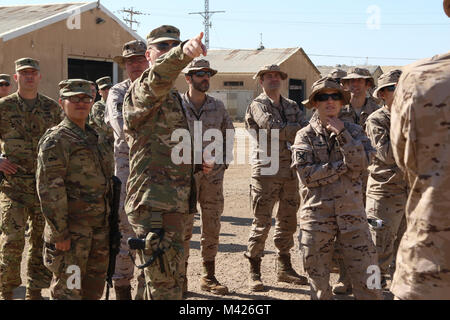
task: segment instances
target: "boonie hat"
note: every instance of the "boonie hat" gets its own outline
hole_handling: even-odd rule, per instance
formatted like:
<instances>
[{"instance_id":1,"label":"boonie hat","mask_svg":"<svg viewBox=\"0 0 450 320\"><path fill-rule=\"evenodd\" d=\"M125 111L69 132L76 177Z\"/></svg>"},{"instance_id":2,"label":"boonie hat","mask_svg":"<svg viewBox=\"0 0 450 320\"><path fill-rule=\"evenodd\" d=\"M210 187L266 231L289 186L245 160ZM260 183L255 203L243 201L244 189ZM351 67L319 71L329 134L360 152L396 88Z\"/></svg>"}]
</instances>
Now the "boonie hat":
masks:
<instances>
[{"instance_id":1,"label":"boonie hat","mask_svg":"<svg viewBox=\"0 0 450 320\"><path fill-rule=\"evenodd\" d=\"M375 98L379 98L378 96L379 90L385 87L386 87L397 84L400 77L402 73L402 71L398 69L396 69L381 75L378 79L378 85L375 89L373 93L373 97Z\"/></svg>"},{"instance_id":2,"label":"boonie hat","mask_svg":"<svg viewBox=\"0 0 450 320\"><path fill-rule=\"evenodd\" d=\"M274 64L270 65L266 65L262 67L254 77L255 80L266 73L273 72L278 72L280 75L282 80L288 79L286 78L288 77L287 73L283 72L278 65Z\"/></svg>"},{"instance_id":3,"label":"boonie hat","mask_svg":"<svg viewBox=\"0 0 450 320\"><path fill-rule=\"evenodd\" d=\"M312 87L312 91L308 99L302 102L307 108L312 108L313 106L311 102L313 101L315 95L324 90L325 89L335 89L342 94L343 98L343 104L345 105L349 103L351 96L350 92L343 89L342 85L341 85L336 82L334 78L328 77L324 77L313 83Z\"/></svg>"},{"instance_id":4,"label":"boonie hat","mask_svg":"<svg viewBox=\"0 0 450 320\"><path fill-rule=\"evenodd\" d=\"M130 57L143 55L144 57L146 52L147 48L146 44L142 41L138 40L134 40L124 44L122 50L122 54L121 56L117 56L113 58L114 62L118 63L119 65L123 65L125 61L125 59Z\"/></svg>"},{"instance_id":5,"label":"boonie hat","mask_svg":"<svg viewBox=\"0 0 450 320\"><path fill-rule=\"evenodd\" d=\"M211 72L211 76L214 76L217 72L217 70L211 68L210 65L209 61L208 61L204 59L195 59L186 67L185 72L185 74L189 74L189 73L202 70L206 70Z\"/></svg>"}]
</instances>

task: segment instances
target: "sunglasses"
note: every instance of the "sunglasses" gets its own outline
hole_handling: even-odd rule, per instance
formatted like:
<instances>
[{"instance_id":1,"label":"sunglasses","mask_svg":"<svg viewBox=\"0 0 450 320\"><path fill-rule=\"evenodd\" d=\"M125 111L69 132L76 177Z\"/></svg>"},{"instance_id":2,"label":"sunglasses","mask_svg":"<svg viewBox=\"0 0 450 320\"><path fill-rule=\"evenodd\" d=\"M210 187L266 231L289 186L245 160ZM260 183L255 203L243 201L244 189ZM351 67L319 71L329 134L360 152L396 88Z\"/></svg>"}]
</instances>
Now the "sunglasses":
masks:
<instances>
[{"instance_id":1,"label":"sunglasses","mask_svg":"<svg viewBox=\"0 0 450 320\"><path fill-rule=\"evenodd\" d=\"M323 102L328 100L330 98L335 101L342 100L343 98L342 94L340 93L334 93L330 94L322 93L321 94L317 94L314 98L315 101Z\"/></svg>"},{"instance_id":2,"label":"sunglasses","mask_svg":"<svg viewBox=\"0 0 450 320\"><path fill-rule=\"evenodd\" d=\"M94 100L91 97L87 96L83 97L75 96L70 96L72 97L64 98L70 101L72 103L77 103L81 102L86 103L90 103Z\"/></svg>"},{"instance_id":3,"label":"sunglasses","mask_svg":"<svg viewBox=\"0 0 450 320\"><path fill-rule=\"evenodd\" d=\"M192 74L197 76L198 77L204 77L206 74L209 78L210 77L212 76L212 72L208 71L196 71L198 72L193 72Z\"/></svg>"},{"instance_id":4,"label":"sunglasses","mask_svg":"<svg viewBox=\"0 0 450 320\"><path fill-rule=\"evenodd\" d=\"M160 42L153 45L160 51L166 51L170 49L179 45L179 43L178 42L174 42L171 44L170 44L166 42Z\"/></svg>"},{"instance_id":5,"label":"sunglasses","mask_svg":"<svg viewBox=\"0 0 450 320\"><path fill-rule=\"evenodd\" d=\"M392 86L388 86L383 88L382 87L383 91L386 90L392 92L394 92L396 87L395 85L390 85Z\"/></svg>"},{"instance_id":6,"label":"sunglasses","mask_svg":"<svg viewBox=\"0 0 450 320\"><path fill-rule=\"evenodd\" d=\"M4 87L8 87L11 85L8 83L0 83L0 87L6 86Z\"/></svg>"}]
</instances>

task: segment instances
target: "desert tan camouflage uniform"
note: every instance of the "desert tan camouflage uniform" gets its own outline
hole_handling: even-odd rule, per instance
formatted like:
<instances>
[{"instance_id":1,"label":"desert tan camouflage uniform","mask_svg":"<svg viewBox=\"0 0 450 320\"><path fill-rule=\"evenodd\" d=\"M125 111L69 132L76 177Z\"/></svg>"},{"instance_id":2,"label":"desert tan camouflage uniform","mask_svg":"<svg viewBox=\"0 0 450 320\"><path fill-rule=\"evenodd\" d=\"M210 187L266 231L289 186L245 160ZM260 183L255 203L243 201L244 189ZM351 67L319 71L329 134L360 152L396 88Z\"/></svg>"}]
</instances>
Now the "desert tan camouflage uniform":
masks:
<instances>
[{"instance_id":1,"label":"desert tan camouflage uniform","mask_svg":"<svg viewBox=\"0 0 450 320\"><path fill-rule=\"evenodd\" d=\"M111 178L113 174L112 163L113 159L112 151L107 142L97 135L94 129L86 124L85 131L66 117L59 125L48 130L41 139L38 147L37 188L43 214L46 220L44 234L44 264L53 274L51 286L51 299L75 300L82 299L95 300L102 296L108 264L109 246L109 230L108 219L110 211L109 204L111 193ZM65 88L60 91L61 98L74 93L91 95L89 82L81 80L69 80ZM78 266L81 273L81 287L69 288L70 266ZM56 249L54 244L68 239L72 242L70 249L64 252Z\"/></svg>"},{"instance_id":2,"label":"desert tan camouflage uniform","mask_svg":"<svg viewBox=\"0 0 450 320\"><path fill-rule=\"evenodd\" d=\"M224 173L228 166L227 159L227 129L234 130L234 126L224 105L223 102L206 94L206 99L203 105L198 109L194 106L189 97L189 92L185 92L182 96L183 107L187 117L191 135L194 140L194 129L195 123L201 123L201 137L204 137L206 130L215 129L221 132L223 139L223 158L215 161L221 163L216 163L212 171L208 173L204 173L200 167L195 174L197 201L200 205L201 211L201 252L203 263L204 275L202 284L210 284L205 286L201 289L207 289L219 294L224 294L228 293L228 288L220 285L214 275L215 267L215 259L218 251L220 227L220 220L224 207L223 185ZM192 237L194 221L194 214L188 214L185 222L184 255L187 267L189 255L189 243ZM202 59L196 59L186 68L186 74L193 72L202 70L211 72L211 77L218 72L210 68L209 61ZM204 150L211 142L202 140L202 155ZM187 287L185 283L185 291Z\"/></svg>"},{"instance_id":3,"label":"desert tan camouflage uniform","mask_svg":"<svg viewBox=\"0 0 450 320\"><path fill-rule=\"evenodd\" d=\"M405 68L396 89L392 108L391 135L392 147L396 163L405 174L410 191L406 207L407 230L401 240L397 256L396 270L390 290L400 299L450 299L450 201L448 195L450 184L450 150L449 146L450 114L450 52L413 63ZM444 1L446 12L450 17L450 1Z\"/></svg>"},{"instance_id":4,"label":"desert tan camouflage uniform","mask_svg":"<svg viewBox=\"0 0 450 320\"><path fill-rule=\"evenodd\" d=\"M353 284L354 294L357 299L380 299L381 291L368 289L366 282L368 277L367 268L371 265L377 265L376 250L371 240L361 195L361 174L368 164L369 156L372 151L371 145L360 126L344 121L345 129L338 135L328 132L322 125L318 116L310 121L309 125L297 132L294 144L292 148L292 167L297 170L302 206L300 210L301 243L303 251L303 265L309 277L312 299L332 299L332 294L329 282L330 267L334 248L335 237L342 248L343 258ZM346 92L332 78L324 78L314 83L309 101L312 101L315 94L326 88L331 88Z\"/></svg>"},{"instance_id":5,"label":"desert tan camouflage uniform","mask_svg":"<svg viewBox=\"0 0 450 320\"><path fill-rule=\"evenodd\" d=\"M0 142L1 152L10 161L20 166L15 175L6 175L0 186L0 204L1 222L0 249L0 293L7 295L15 288L21 284L20 271L20 265L25 242L25 230L28 219L29 229L29 248L27 256L27 273L26 286L28 291L37 292L49 286L51 275L42 262L42 234L44 227L44 221L40 208L39 201L36 191L36 182L35 178L38 141L48 128L60 123L60 108L56 102L50 98L38 93L34 105L30 105L16 92L0 100ZM16 71L28 68L39 69L38 61L28 58L16 60Z\"/></svg>"},{"instance_id":6,"label":"desert tan camouflage uniform","mask_svg":"<svg viewBox=\"0 0 450 320\"><path fill-rule=\"evenodd\" d=\"M105 117L106 102L102 97L99 101L95 102L91 109L88 120L89 125L95 129L99 135L105 135L106 139L110 144L111 148L113 148L114 142L114 137L112 128L106 124L104 119ZM99 89L103 89L112 87L112 85L110 77L104 77L97 80L96 82L99 88Z\"/></svg>"},{"instance_id":7,"label":"desert tan camouflage uniform","mask_svg":"<svg viewBox=\"0 0 450 320\"><path fill-rule=\"evenodd\" d=\"M172 244L182 259L184 231L183 215L194 211L195 201L195 184L192 164L174 164L171 158L172 150L180 142L171 140L172 133L178 129L189 131L188 125L179 94L172 87L178 75L193 59L183 53L184 42L163 55L132 84L124 99L123 109L125 137L130 148L130 173L127 185L127 194L125 202L125 208L129 221L138 237L145 237L152 228L162 228L169 233L173 233ZM167 274L164 279L152 279L146 269L147 297L153 300L168 299L181 299L183 283L182 272L182 261L176 261L174 273ZM171 26L163 26L152 31L147 37L148 44L168 38L174 40L179 39L179 30ZM142 261L142 252L138 252Z\"/></svg>"},{"instance_id":8,"label":"desert tan camouflage uniform","mask_svg":"<svg viewBox=\"0 0 450 320\"><path fill-rule=\"evenodd\" d=\"M390 136L391 117L389 107L385 105L371 114L366 121L366 133L370 141L376 152L368 169L369 173L366 194L366 214L369 219L379 219L383 221L383 225L379 226L369 225L373 241L377 247L378 261L382 275L390 274L389 266L391 265L396 254L394 244L397 237L401 238L403 230L399 230L404 216L405 208L407 197L407 188L406 183L403 178L403 174L397 166L392 152ZM381 76L378 81L378 86L373 94L375 94L384 87L396 84L401 73L399 70L395 70Z\"/></svg>"},{"instance_id":9,"label":"desert tan camouflage uniform","mask_svg":"<svg viewBox=\"0 0 450 320\"><path fill-rule=\"evenodd\" d=\"M247 109L245 116L245 125L247 130L252 129L259 135L260 130L267 130L267 152L270 157L271 143L271 129L279 130L279 155L278 159L279 165L278 171L274 175L266 176L261 173L262 168L271 166L258 156L252 162L251 193L252 212L254 217L246 251L244 255L249 259L252 267L254 261L260 261L264 254L265 242L271 227L272 213L275 203L279 203L276 215L274 242L277 249L279 271L285 267L293 270L290 263L290 249L295 245L293 236L297 228L297 213L300 203L297 179L294 172L290 167L291 157L290 145L294 142L294 138L297 131L307 124L304 114L298 106L296 102L281 96L279 107L275 107L273 102L264 92L254 99ZM266 72L276 71L282 73L282 78L286 79L287 75L280 72L278 66L273 65L262 68L255 77L258 78ZM257 149L262 148L260 140Z\"/></svg>"},{"instance_id":10,"label":"desert tan camouflage uniform","mask_svg":"<svg viewBox=\"0 0 450 320\"><path fill-rule=\"evenodd\" d=\"M104 119L105 123L112 128L114 137L114 167L115 174L122 182L121 189L119 213L119 227L122 235L120 251L116 259L116 271L113 277L114 286L116 290L116 296L124 291L120 288L128 288L131 286L130 282L133 277L134 269L134 265L128 254L129 251L127 241L128 237L135 237L135 234L129 222L124 208L126 193L126 187L129 174L129 148L126 142L123 130L123 114L122 116L123 101L126 93L132 83L130 79L127 79L115 85L110 89L106 103ZM116 57L113 59L123 67L124 59L137 55L145 55L146 45L143 41L135 40L124 44L121 56ZM143 285L138 285L138 292L134 299L142 299L142 293L139 291ZM137 280L141 280L139 276Z\"/></svg>"}]
</instances>

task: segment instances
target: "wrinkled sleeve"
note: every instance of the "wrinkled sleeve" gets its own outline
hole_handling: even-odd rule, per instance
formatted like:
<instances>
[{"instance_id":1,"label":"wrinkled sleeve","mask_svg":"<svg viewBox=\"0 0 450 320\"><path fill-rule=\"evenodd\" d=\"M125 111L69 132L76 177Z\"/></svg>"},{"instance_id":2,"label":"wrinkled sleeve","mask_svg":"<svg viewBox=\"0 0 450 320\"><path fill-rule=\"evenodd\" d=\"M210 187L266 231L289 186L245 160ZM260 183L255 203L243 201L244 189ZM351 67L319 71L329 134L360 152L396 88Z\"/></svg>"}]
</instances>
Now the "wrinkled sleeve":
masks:
<instances>
[{"instance_id":1,"label":"wrinkled sleeve","mask_svg":"<svg viewBox=\"0 0 450 320\"><path fill-rule=\"evenodd\" d=\"M68 207L67 196L64 178L65 178L68 159L64 152L60 142L52 140L47 140L39 146L38 155L38 162L36 175L37 187L37 192L40 200L42 212L51 231L51 234L46 234L46 241L53 243L60 242L66 240L70 237L68 226Z\"/></svg>"},{"instance_id":2,"label":"wrinkled sleeve","mask_svg":"<svg viewBox=\"0 0 450 320\"><path fill-rule=\"evenodd\" d=\"M233 160L234 135L234 133L235 128L232 121L222 101L219 101L220 107L223 108L224 112L223 121L221 126L221 130L224 138L224 163L226 168L228 168L229 163ZM227 141L228 139L227 130L232 130L233 132L232 140L231 142ZM229 158L228 161L230 162L227 162L227 154Z\"/></svg>"},{"instance_id":3,"label":"wrinkled sleeve","mask_svg":"<svg viewBox=\"0 0 450 320\"><path fill-rule=\"evenodd\" d=\"M411 92L414 90L413 85L405 87L402 80L405 73L400 79L395 92L394 99L391 109L391 127L390 131L392 148L393 153L397 166L406 174L406 167L410 173L417 176L416 151L415 144L416 140L415 119L413 106L417 103L415 95Z\"/></svg>"},{"instance_id":4,"label":"wrinkled sleeve","mask_svg":"<svg viewBox=\"0 0 450 320\"><path fill-rule=\"evenodd\" d=\"M306 135L302 132L298 132L293 146L292 147L292 162L291 167L296 169L300 181L307 187L317 187L335 182L339 177L341 175L347 172L347 167L342 160L326 163L316 163L315 161L312 147L308 140Z\"/></svg>"},{"instance_id":5,"label":"wrinkled sleeve","mask_svg":"<svg viewBox=\"0 0 450 320\"><path fill-rule=\"evenodd\" d=\"M113 87L110 91L106 102L104 122L112 128L115 136L115 140L121 141L120 142L125 144L125 138L123 128L123 118L122 111L124 95L118 88Z\"/></svg>"},{"instance_id":6,"label":"wrinkled sleeve","mask_svg":"<svg viewBox=\"0 0 450 320\"><path fill-rule=\"evenodd\" d=\"M259 128L269 131L273 129L279 129L279 137L280 141L292 141L295 136L296 132L302 128L298 123L287 124L277 120L273 117L272 113L268 112L264 106L260 103L255 101L250 104L249 109L251 115L253 119Z\"/></svg>"},{"instance_id":7,"label":"wrinkled sleeve","mask_svg":"<svg viewBox=\"0 0 450 320\"><path fill-rule=\"evenodd\" d=\"M366 133L372 145L375 149L375 156L387 165L391 165L395 164L395 160L393 154L391 146L389 131L380 123L375 119L369 119L366 123Z\"/></svg>"},{"instance_id":8,"label":"wrinkled sleeve","mask_svg":"<svg viewBox=\"0 0 450 320\"><path fill-rule=\"evenodd\" d=\"M356 172L361 172L367 170L370 160L373 155L374 151L369 140L362 130L361 126L357 126L360 128L354 130L355 139L349 131L348 128L344 129L337 137L338 144L341 151L344 157L344 162L349 170Z\"/></svg>"}]
</instances>

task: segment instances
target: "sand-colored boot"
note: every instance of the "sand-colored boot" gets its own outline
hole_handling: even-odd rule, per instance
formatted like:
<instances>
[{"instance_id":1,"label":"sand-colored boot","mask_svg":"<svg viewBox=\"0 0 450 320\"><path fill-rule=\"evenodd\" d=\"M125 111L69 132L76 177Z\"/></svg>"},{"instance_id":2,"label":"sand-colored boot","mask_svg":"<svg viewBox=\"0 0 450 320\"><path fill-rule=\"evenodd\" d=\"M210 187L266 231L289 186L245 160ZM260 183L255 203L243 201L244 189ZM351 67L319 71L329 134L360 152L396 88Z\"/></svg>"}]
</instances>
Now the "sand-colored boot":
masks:
<instances>
[{"instance_id":1,"label":"sand-colored boot","mask_svg":"<svg viewBox=\"0 0 450 320\"><path fill-rule=\"evenodd\" d=\"M261 280L261 258L248 258L250 263L250 272L248 281L248 285L250 290L255 292L259 292L264 290L264 286Z\"/></svg>"},{"instance_id":2,"label":"sand-colored boot","mask_svg":"<svg viewBox=\"0 0 450 320\"><path fill-rule=\"evenodd\" d=\"M201 290L210 292L214 294L221 295L226 295L230 292L229 291L227 287L219 283L215 276L215 261L204 261L203 264L203 275L201 279Z\"/></svg>"},{"instance_id":3,"label":"sand-colored boot","mask_svg":"<svg viewBox=\"0 0 450 320\"><path fill-rule=\"evenodd\" d=\"M339 278L337 283L333 286L332 291L335 294L351 294L352 292L352 286L346 269L342 259L338 259L339 269Z\"/></svg>"},{"instance_id":4,"label":"sand-colored boot","mask_svg":"<svg viewBox=\"0 0 450 320\"><path fill-rule=\"evenodd\" d=\"M279 255L277 261L277 281L290 283L298 285L307 285L309 280L305 277L298 274L292 267L290 255Z\"/></svg>"}]
</instances>

